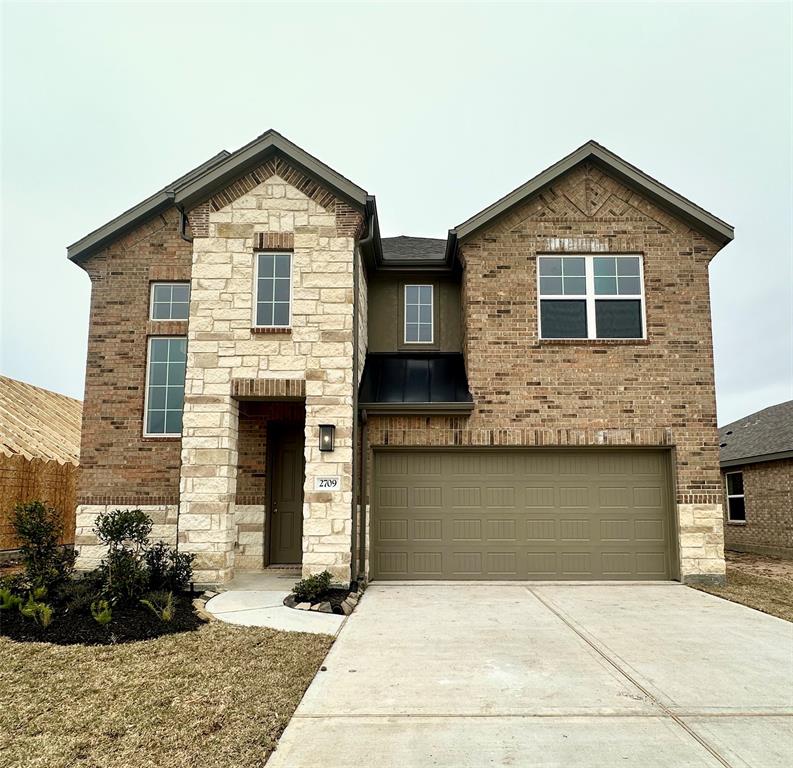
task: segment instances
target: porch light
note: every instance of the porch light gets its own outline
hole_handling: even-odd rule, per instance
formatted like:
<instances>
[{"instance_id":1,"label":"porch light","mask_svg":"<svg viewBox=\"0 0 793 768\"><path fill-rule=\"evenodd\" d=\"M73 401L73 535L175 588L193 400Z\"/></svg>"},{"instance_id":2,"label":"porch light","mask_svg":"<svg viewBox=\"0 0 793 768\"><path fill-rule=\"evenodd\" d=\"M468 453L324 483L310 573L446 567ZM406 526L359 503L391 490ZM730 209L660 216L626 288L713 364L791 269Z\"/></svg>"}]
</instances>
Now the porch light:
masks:
<instances>
[{"instance_id":1,"label":"porch light","mask_svg":"<svg viewBox=\"0 0 793 768\"><path fill-rule=\"evenodd\" d=\"M334 443L335 425L323 424L325 425L319 425L319 451L334 451Z\"/></svg>"}]
</instances>

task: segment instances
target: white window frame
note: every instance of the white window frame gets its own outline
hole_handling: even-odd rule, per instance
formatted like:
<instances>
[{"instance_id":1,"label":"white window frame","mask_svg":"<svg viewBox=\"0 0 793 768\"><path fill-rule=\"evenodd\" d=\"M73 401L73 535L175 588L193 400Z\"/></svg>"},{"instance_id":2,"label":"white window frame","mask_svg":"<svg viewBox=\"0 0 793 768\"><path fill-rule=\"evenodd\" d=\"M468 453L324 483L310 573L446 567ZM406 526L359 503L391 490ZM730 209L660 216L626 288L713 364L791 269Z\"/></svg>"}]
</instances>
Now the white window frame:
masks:
<instances>
[{"instance_id":1,"label":"white window frame","mask_svg":"<svg viewBox=\"0 0 793 768\"><path fill-rule=\"evenodd\" d=\"M191 289L191 282L187 280L158 280L151 283L150 291L149 314L149 320L153 322L187 322L189 318L189 313ZM155 286L160 286L163 285L188 285L188 316L185 318L174 319L168 318L156 318L153 316L155 303L154 298Z\"/></svg>"},{"instance_id":2,"label":"white window frame","mask_svg":"<svg viewBox=\"0 0 793 768\"><path fill-rule=\"evenodd\" d=\"M183 432L174 433L158 432L152 433L148 431L148 414L149 384L151 361L151 350L152 342L157 339L188 339L183 335L158 335L154 336L150 336L147 341L146 364L144 398L143 421L143 436L149 438L180 438ZM186 395L186 375L183 389Z\"/></svg>"},{"instance_id":3,"label":"white window frame","mask_svg":"<svg viewBox=\"0 0 793 768\"><path fill-rule=\"evenodd\" d=\"M251 323L253 328L267 328L288 329L292 327L293 311L294 271L294 252L290 251L281 251L261 250L254 252L252 299L252 314ZM266 324L259 324L257 321L258 297L259 263L259 257L262 255L268 255L275 256L284 255L289 257L290 268L289 277L289 317L286 325Z\"/></svg>"},{"instance_id":4,"label":"white window frame","mask_svg":"<svg viewBox=\"0 0 793 768\"><path fill-rule=\"evenodd\" d=\"M403 291L403 343L413 345L430 345L434 344L434 330L435 326L434 305L434 284L429 283L405 283ZM408 341L407 336L407 292L410 287L419 288L428 287L430 290L430 323L431 337L429 341ZM419 326L427 324L419 322ZM419 308L424 305L418 304Z\"/></svg>"},{"instance_id":5,"label":"white window frame","mask_svg":"<svg viewBox=\"0 0 793 768\"><path fill-rule=\"evenodd\" d=\"M729 488L728 477L731 475L742 475L742 486L744 482L743 474L743 470L737 470L730 472L725 472L725 496L727 500L727 521L731 523L746 523L747 512L746 508L745 491L745 485L743 494L729 494ZM732 498L741 498L744 502L744 515L743 519L733 519L731 511L730 502Z\"/></svg>"},{"instance_id":6,"label":"white window frame","mask_svg":"<svg viewBox=\"0 0 793 768\"><path fill-rule=\"evenodd\" d=\"M600 252L583 254L579 253L543 253L537 255L536 274L537 318L537 327L538 339L550 341L575 341L600 340L604 342L615 341L638 341L647 339L646 302L643 256L637 253L616 253ZM543 258L583 258L585 262L585 275L586 295L561 294L547 295L540 293L540 263ZM542 333L541 304L542 300L586 301L587 337L544 337ZM597 337L596 304L597 300L640 300L640 317L642 333L641 337ZM640 294L595 294L594 258L624 258L622 257L639 258L639 266Z\"/></svg>"}]
</instances>

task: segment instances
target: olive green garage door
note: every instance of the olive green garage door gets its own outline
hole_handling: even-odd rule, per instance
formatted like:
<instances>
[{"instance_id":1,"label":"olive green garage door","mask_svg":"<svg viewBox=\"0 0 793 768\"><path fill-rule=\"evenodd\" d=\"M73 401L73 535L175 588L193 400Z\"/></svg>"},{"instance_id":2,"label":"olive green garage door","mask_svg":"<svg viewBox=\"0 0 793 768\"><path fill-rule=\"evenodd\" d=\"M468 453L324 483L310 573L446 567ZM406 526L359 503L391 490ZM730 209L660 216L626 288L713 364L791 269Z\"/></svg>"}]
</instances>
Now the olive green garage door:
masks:
<instances>
[{"instance_id":1,"label":"olive green garage door","mask_svg":"<svg viewBox=\"0 0 793 768\"><path fill-rule=\"evenodd\" d=\"M376 451L371 540L371 578L380 580L395 579L559 579L578 580L601 579L668 579L674 576L668 453L662 451L606 449L578 450L438 450L408 449Z\"/></svg>"}]
</instances>

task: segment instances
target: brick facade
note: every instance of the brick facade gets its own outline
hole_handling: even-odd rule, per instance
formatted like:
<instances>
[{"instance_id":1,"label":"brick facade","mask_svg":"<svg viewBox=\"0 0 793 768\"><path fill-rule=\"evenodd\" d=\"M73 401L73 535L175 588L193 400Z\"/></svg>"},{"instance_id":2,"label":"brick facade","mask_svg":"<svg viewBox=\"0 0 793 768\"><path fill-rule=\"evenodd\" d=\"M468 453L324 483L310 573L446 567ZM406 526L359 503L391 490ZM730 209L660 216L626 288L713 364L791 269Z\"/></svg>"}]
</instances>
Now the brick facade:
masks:
<instances>
[{"instance_id":1,"label":"brick facade","mask_svg":"<svg viewBox=\"0 0 793 768\"><path fill-rule=\"evenodd\" d=\"M719 474L708 277L708 263L720 247L595 167L581 165L553 185L461 242L464 346L468 379L475 406L469 417L370 417L369 445L585 446L622 445L674 447L682 577L723 576L722 492ZM643 254L646 293L647 339L632 341L540 341L538 331L537 254L593 253Z\"/></svg>"},{"instance_id":2,"label":"brick facade","mask_svg":"<svg viewBox=\"0 0 793 768\"><path fill-rule=\"evenodd\" d=\"M793 558L793 458L727 468L724 472L741 471L743 475L746 518L745 523L728 522L725 509L725 547L730 550L753 552Z\"/></svg>"}]
</instances>

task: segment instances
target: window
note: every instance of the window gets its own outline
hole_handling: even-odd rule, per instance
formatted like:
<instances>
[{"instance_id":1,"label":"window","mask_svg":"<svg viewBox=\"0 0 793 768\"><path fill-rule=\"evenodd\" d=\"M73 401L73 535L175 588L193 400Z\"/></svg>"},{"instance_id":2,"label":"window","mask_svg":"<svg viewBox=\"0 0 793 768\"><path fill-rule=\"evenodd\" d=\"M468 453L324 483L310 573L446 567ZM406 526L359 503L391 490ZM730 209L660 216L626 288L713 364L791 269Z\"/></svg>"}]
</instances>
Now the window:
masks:
<instances>
[{"instance_id":1,"label":"window","mask_svg":"<svg viewBox=\"0 0 793 768\"><path fill-rule=\"evenodd\" d=\"M433 315L433 285L405 285L405 318L404 337L405 343L423 343L432 344L434 340Z\"/></svg>"},{"instance_id":2,"label":"window","mask_svg":"<svg viewBox=\"0 0 793 768\"><path fill-rule=\"evenodd\" d=\"M539 256L538 261L538 274L540 339L568 338L573 339L621 339L644 338L644 300L641 256Z\"/></svg>"},{"instance_id":3,"label":"window","mask_svg":"<svg viewBox=\"0 0 793 768\"><path fill-rule=\"evenodd\" d=\"M259 327L289 327L291 320L291 277L292 257L291 253L273 253L269 252L256 254L256 263L254 317L254 326Z\"/></svg>"},{"instance_id":4,"label":"window","mask_svg":"<svg viewBox=\"0 0 793 768\"><path fill-rule=\"evenodd\" d=\"M177 282L156 282L152 284L150 306L150 320L188 320L189 314L190 284Z\"/></svg>"},{"instance_id":5,"label":"window","mask_svg":"<svg viewBox=\"0 0 793 768\"><path fill-rule=\"evenodd\" d=\"M187 341L185 337L152 337L149 342L147 373L144 436L180 436L182 429L182 416L185 378Z\"/></svg>"},{"instance_id":6,"label":"window","mask_svg":"<svg viewBox=\"0 0 793 768\"><path fill-rule=\"evenodd\" d=\"M726 474L727 506L727 517L729 522L746 522L746 517L743 478L742 472L731 472Z\"/></svg>"}]
</instances>

